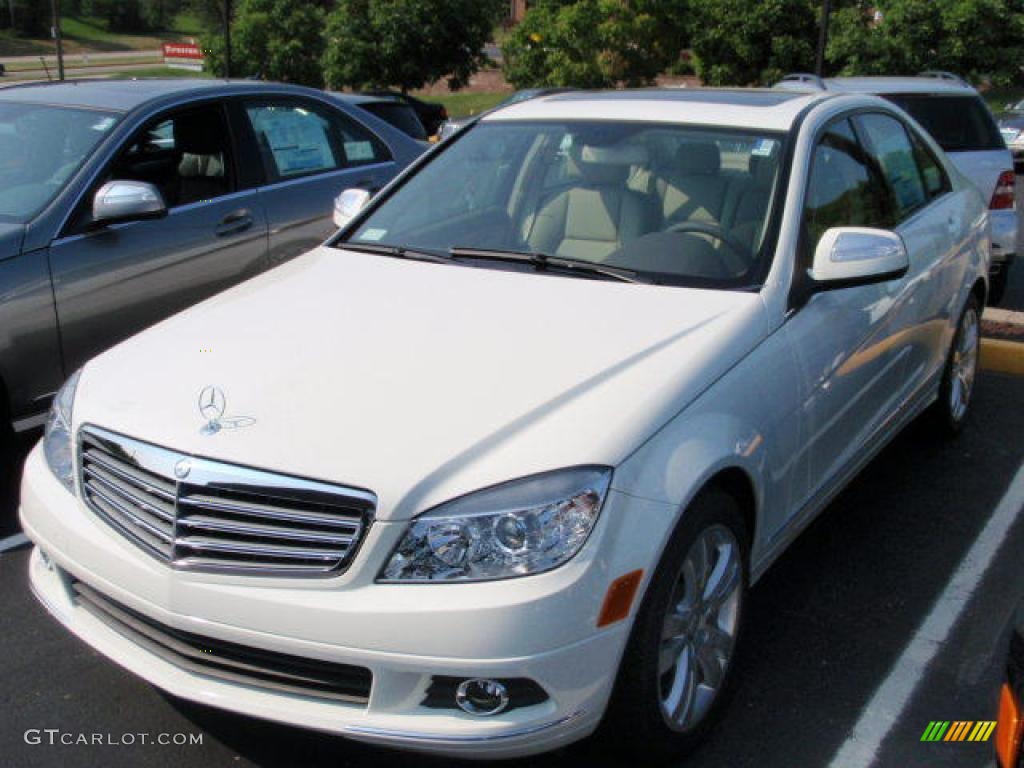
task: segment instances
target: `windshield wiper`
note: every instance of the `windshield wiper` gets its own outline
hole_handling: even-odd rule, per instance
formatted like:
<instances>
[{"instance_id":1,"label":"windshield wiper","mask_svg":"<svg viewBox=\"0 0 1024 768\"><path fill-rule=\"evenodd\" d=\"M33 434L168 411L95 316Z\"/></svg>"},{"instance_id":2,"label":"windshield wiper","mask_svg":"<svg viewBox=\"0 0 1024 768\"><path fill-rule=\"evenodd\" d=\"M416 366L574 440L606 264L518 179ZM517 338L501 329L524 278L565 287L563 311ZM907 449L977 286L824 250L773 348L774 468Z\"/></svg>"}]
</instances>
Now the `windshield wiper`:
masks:
<instances>
[{"instance_id":1,"label":"windshield wiper","mask_svg":"<svg viewBox=\"0 0 1024 768\"><path fill-rule=\"evenodd\" d=\"M434 263L453 263L453 258L442 253L420 249L389 245L379 244L345 242L338 243L337 247L350 250L412 260Z\"/></svg>"},{"instance_id":2,"label":"windshield wiper","mask_svg":"<svg viewBox=\"0 0 1024 768\"><path fill-rule=\"evenodd\" d=\"M448 250L452 258L460 258L501 261L528 264L538 270L557 269L631 283L640 283L651 282L640 277L638 272L624 268L601 265L585 260L559 256L551 256L541 253L495 249L484 249L454 246Z\"/></svg>"}]
</instances>

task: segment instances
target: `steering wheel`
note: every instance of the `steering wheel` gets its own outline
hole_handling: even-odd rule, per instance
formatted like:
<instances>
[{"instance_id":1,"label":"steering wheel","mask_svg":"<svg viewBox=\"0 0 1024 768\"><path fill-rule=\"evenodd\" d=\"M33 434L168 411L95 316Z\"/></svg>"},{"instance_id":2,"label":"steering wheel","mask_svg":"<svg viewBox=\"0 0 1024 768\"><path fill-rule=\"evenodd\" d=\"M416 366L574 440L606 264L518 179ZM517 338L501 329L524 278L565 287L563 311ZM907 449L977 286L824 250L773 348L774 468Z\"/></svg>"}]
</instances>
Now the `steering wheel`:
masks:
<instances>
[{"instance_id":1,"label":"steering wheel","mask_svg":"<svg viewBox=\"0 0 1024 768\"><path fill-rule=\"evenodd\" d=\"M745 263L749 261L750 257L749 248L733 236L722 229L719 225L707 222L695 221L683 221L672 225L665 229L666 232L676 232L701 234L709 236L720 241Z\"/></svg>"}]
</instances>

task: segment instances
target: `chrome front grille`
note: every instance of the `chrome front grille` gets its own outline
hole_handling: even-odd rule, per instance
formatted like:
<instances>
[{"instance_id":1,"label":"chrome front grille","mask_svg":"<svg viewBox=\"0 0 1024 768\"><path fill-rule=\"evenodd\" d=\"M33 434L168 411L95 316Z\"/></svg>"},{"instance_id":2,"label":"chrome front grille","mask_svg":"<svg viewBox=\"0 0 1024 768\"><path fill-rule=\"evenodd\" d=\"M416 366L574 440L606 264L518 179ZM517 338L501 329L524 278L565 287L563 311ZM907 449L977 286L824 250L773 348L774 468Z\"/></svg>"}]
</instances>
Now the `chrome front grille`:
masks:
<instances>
[{"instance_id":1,"label":"chrome front grille","mask_svg":"<svg viewBox=\"0 0 1024 768\"><path fill-rule=\"evenodd\" d=\"M80 492L88 507L99 517L154 556L179 568L278 575L334 575L346 568L373 516L377 498L371 492L257 470L179 453L91 426L79 431Z\"/></svg>"}]
</instances>

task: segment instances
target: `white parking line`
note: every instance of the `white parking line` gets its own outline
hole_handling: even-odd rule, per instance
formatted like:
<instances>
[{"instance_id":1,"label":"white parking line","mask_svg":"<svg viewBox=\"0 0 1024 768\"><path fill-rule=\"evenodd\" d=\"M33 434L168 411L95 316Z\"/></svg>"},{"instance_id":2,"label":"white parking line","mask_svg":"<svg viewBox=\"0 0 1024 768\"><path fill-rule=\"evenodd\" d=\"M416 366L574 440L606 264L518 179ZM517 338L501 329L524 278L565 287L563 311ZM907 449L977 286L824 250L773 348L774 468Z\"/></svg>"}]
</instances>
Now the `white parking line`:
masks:
<instances>
[{"instance_id":1,"label":"white parking line","mask_svg":"<svg viewBox=\"0 0 1024 768\"><path fill-rule=\"evenodd\" d=\"M829 768L867 768L875 762L882 743L896 723L923 679L927 667L939 651L993 561L1024 504L1024 465L1021 465L990 519L961 562L952 578L913 638L863 711L852 732L830 762Z\"/></svg>"},{"instance_id":2,"label":"white parking line","mask_svg":"<svg viewBox=\"0 0 1024 768\"><path fill-rule=\"evenodd\" d=\"M2 553L22 546L30 542L27 536L23 532L0 540L0 553Z\"/></svg>"}]
</instances>

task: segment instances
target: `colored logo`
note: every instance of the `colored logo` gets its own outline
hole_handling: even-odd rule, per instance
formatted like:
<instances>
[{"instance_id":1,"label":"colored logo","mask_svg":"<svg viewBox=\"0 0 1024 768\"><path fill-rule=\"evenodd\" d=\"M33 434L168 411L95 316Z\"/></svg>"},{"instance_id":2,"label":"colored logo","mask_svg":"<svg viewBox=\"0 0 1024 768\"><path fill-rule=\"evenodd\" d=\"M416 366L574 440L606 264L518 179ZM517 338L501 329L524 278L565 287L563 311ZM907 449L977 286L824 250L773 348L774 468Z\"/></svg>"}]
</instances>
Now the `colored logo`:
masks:
<instances>
[{"instance_id":1,"label":"colored logo","mask_svg":"<svg viewBox=\"0 0 1024 768\"><path fill-rule=\"evenodd\" d=\"M996 721L931 721L921 737L921 742L935 742L939 741L956 742L970 741L979 742L984 742L989 739L996 725Z\"/></svg>"}]
</instances>

